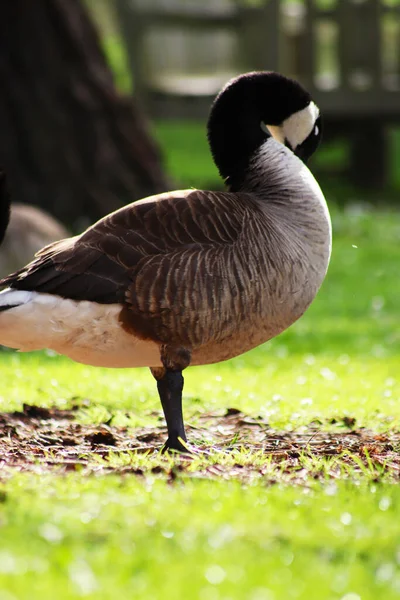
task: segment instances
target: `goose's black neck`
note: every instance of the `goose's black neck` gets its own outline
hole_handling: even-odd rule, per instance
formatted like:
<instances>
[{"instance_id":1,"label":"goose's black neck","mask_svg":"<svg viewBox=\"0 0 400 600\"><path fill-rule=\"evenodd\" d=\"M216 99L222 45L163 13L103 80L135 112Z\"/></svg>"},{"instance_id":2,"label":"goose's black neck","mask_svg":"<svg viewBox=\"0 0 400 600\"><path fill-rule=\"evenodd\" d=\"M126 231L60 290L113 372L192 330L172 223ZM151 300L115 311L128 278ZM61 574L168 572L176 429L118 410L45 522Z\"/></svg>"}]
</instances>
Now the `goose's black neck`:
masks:
<instances>
[{"instance_id":1,"label":"goose's black neck","mask_svg":"<svg viewBox=\"0 0 400 600\"><path fill-rule=\"evenodd\" d=\"M262 122L268 125L281 125L284 120L294 113L306 107L311 101L310 95L296 82L277 73L271 72L255 72L242 75L228 83L215 100L210 113L208 124L208 137L212 155L222 177L232 191L239 189L246 177L251 159L257 150L271 135L260 127Z\"/></svg>"}]
</instances>

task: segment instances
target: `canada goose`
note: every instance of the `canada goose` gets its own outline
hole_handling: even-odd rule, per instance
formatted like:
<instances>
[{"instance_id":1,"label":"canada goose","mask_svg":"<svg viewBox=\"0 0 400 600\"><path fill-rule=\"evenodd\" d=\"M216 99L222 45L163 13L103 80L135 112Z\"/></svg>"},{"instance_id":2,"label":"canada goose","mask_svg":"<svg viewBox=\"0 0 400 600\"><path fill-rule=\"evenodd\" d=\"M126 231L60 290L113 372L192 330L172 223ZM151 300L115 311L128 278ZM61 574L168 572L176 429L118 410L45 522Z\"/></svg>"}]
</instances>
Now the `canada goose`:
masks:
<instances>
[{"instance_id":1,"label":"canada goose","mask_svg":"<svg viewBox=\"0 0 400 600\"><path fill-rule=\"evenodd\" d=\"M225 360L245 352L282 332L301 316L313 300L325 276L331 252L331 224L324 196L304 162L317 147L321 134L319 111L309 94L296 82L274 72L254 72L239 76L228 83L213 102L208 123L208 139L215 162L228 188L225 193L192 189L161 194L126 206L100 220L81 235L56 242L41 250L30 264L0 282L9 287L0 294L0 343L25 351L49 348L83 363L111 367L131 367L148 366L155 378L168 429L165 449L188 451L182 413L183 370L189 365L207 364ZM4 201L0 226L6 229L8 206Z\"/></svg>"},{"instance_id":2,"label":"canada goose","mask_svg":"<svg viewBox=\"0 0 400 600\"><path fill-rule=\"evenodd\" d=\"M0 253L0 277L6 276L7 274L20 268L30 261L37 251L46 245L52 242L68 236L69 234L66 228L49 214L38 207L28 204L13 203L11 209L9 224L3 241Z\"/></svg>"}]
</instances>

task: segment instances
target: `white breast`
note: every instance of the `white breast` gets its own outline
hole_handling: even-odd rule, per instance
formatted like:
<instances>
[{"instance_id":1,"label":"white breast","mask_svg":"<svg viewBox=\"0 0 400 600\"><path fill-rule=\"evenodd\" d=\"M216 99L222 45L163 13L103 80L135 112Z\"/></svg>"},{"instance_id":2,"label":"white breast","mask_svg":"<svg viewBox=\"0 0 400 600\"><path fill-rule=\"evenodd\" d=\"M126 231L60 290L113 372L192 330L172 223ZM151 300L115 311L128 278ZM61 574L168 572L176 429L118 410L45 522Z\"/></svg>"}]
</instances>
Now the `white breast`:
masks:
<instances>
[{"instance_id":1,"label":"white breast","mask_svg":"<svg viewBox=\"0 0 400 600\"><path fill-rule=\"evenodd\" d=\"M125 331L119 321L120 304L102 304L86 301L77 302L48 294L7 289L0 293L0 306L19 305L0 312L0 344L23 351L30 351L48 348L65 355L78 362L96 366L121 367L161 366L158 345L152 342L144 341Z\"/></svg>"}]
</instances>

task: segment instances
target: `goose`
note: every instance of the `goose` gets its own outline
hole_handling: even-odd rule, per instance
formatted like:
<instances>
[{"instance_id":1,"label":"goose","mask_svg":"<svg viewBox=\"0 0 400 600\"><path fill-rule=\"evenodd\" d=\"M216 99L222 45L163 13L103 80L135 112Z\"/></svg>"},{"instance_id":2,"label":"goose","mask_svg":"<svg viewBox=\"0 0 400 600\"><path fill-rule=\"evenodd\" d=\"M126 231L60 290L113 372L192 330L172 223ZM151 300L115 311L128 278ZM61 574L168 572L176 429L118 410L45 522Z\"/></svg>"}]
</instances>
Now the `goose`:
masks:
<instances>
[{"instance_id":1,"label":"goose","mask_svg":"<svg viewBox=\"0 0 400 600\"><path fill-rule=\"evenodd\" d=\"M284 331L302 315L314 299L327 271L331 250L331 225L327 205L321 189L305 163L318 146L321 136L321 113L307 91L297 82L278 73L261 71L242 74L227 83L213 102L208 121L208 141L213 158L226 185L226 191L209 191L194 189L164 193L132 203L104 217L80 235L56 242L40 250L28 265L0 281L7 288L0 293L0 344L24 351L48 348L85 364L115 368L148 366L155 379L169 434L162 450L189 452L197 450L187 442L182 411L183 370L190 365L202 365L224 361L252 349ZM4 192L0 220L0 239L7 226L9 202Z\"/></svg>"}]
</instances>

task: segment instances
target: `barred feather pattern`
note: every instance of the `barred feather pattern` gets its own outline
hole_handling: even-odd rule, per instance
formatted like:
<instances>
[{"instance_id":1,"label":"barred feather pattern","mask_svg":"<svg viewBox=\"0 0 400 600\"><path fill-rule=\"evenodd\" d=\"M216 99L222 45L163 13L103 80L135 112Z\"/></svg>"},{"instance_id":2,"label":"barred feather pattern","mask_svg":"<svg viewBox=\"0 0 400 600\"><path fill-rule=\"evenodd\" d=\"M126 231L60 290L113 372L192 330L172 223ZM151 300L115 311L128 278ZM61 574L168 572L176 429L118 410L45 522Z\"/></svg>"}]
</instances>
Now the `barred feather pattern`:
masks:
<instances>
[{"instance_id":1,"label":"barred feather pattern","mask_svg":"<svg viewBox=\"0 0 400 600\"><path fill-rule=\"evenodd\" d=\"M325 275L330 253L330 223L322 193L308 169L288 150L273 140L269 140L256 156L248 179L241 190L235 193L187 190L159 195L128 205L99 221L80 236L57 242L43 249L27 267L4 279L0 283L19 290L32 290L78 301L84 300L102 304L119 304L121 308L119 320L125 331L140 339L187 349L192 353L192 364L202 364L224 360L241 353L277 335L302 315L313 299Z\"/></svg>"}]
</instances>

